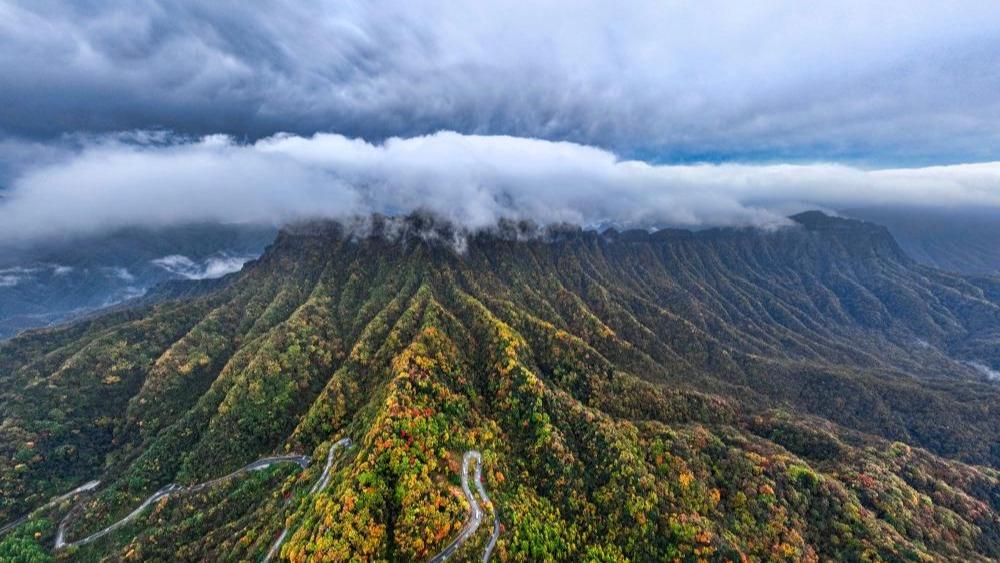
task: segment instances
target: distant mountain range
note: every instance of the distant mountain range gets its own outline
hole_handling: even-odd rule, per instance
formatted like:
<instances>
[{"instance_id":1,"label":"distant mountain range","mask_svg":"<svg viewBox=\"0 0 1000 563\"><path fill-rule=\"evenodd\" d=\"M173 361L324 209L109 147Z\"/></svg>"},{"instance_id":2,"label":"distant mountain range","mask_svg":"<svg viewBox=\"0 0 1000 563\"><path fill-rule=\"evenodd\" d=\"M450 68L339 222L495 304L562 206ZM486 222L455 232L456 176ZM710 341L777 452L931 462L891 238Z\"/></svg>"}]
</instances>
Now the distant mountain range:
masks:
<instances>
[{"instance_id":1,"label":"distant mountain range","mask_svg":"<svg viewBox=\"0 0 1000 563\"><path fill-rule=\"evenodd\" d=\"M0 245L0 338L9 337L21 330L65 321L143 295L157 284L168 280L214 278L238 270L244 262L257 257L274 237L276 230L268 227L200 224L158 229L130 228L102 234L36 242L26 246Z\"/></svg>"},{"instance_id":2,"label":"distant mountain range","mask_svg":"<svg viewBox=\"0 0 1000 563\"><path fill-rule=\"evenodd\" d=\"M0 523L15 521L0 539L0 559L14 553L75 560L433 560L434 556L511 561L801 560L988 561L1000 556L1000 278L949 273L912 260L883 226L811 212L792 217L797 225L772 231L732 229L603 232L507 225L490 234L467 235L424 218L380 219L362 237L328 222L285 228L259 259L217 283L177 282L169 296L65 326L29 332L0 344Z\"/></svg>"},{"instance_id":3,"label":"distant mountain range","mask_svg":"<svg viewBox=\"0 0 1000 563\"><path fill-rule=\"evenodd\" d=\"M907 254L919 262L946 270L969 274L1000 274L1000 213L993 209L944 209L895 206L854 209L842 211L843 216L873 222L887 227Z\"/></svg>"}]
</instances>

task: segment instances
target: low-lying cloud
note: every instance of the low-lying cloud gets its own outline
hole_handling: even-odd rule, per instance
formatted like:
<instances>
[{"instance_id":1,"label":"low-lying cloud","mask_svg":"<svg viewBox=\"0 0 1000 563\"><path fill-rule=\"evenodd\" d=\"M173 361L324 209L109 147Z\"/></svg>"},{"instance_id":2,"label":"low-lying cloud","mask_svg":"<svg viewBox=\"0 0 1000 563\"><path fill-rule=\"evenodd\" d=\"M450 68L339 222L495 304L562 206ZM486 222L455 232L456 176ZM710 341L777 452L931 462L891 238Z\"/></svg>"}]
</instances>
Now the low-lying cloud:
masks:
<instances>
[{"instance_id":1,"label":"low-lying cloud","mask_svg":"<svg viewBox=\"0 0 1000 563\"><path fill-rule=\"evenodd\" d=\"M152 260L153 264L177 276L191 280L214 279L240 270L246 262L253 259L253 256L232 256L226 255L210 257L199 263L186 256L174 254Z\"/></svg>"},{"instance_id":2,"label":"low-lying cloud","mask_svg":"<svg viewBox=\"0 0 1000 563\"><path fill-rule=\"evenodd\" d=\"M32 275L38 270L33 268L14 267L12 268L8 268L0 269L0 288L13 287L18 285L24 281L31 279Z\"/></svg>"},{"instance_id":3,"label":"low-lying cloud","mask_svg":"<svg viewBox=\"0 0 1000 563\"><path fill-rule=\"evenodd\" d=\"M965 363L974 369L989 381L1000 381L1000 371L994 370L988 366L980 362L974 361L967 361Z\"/></svg>"},{"instance_id":4,"label":"low-lying cloud","mask_svg":"<svg viewBox=\"0 0 1000 563\"><path fill-rule=\"evenodd\" d=\"M32 281L39 276L54 277L59 277L64 276L73 271L73 267L56 264L49 264L44 263L31 266L19 266L0 268L0 288L8 288L15 287L23 283Z\"/></svg>"},{"instance_id":5,"label":"low-lying cloud","mask_svg":"<svg viewBox=\"0 0 1000 563\"><path fill-rule=\"evenodd\" d=\"M244 145L224 136L156 143L109 141L89 145L69 158L26 171L13 181L6 198L0 201L0 237L13 240L68 233L85 233L129 225L164 226L197 221L279 223L317 217L344 219L374 212L395 215L427 210L470 229L487 228L501 219L530 220L543 225L560 222L638 226L778 225L788 213L815 207L834 209L875 204L1000 207L1000 162L897 169L865 169L837 164L736 164L658 165L620 158L606 150L573 143L504 136L482 136L440 132L429 136L392 138L378 144L328 133L311 136L277 135Z\"/></svg>"}]
</instances>

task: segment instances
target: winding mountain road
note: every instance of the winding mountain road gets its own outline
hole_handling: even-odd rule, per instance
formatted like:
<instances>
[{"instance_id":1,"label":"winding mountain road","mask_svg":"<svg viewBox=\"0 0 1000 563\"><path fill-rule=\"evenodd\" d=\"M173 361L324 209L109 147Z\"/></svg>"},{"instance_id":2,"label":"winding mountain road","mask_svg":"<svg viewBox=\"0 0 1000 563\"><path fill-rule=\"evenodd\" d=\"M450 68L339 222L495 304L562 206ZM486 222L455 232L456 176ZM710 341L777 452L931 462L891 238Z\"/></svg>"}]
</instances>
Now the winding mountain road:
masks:
<instances>
[{"instance_id":1,"label":"winding mountain road","mask_svg":"<svg viewBox=\"0 0 1000 563\"><path fill-rule=\"evenodd\" d=\"M351 438L344 438L331 445L327 455L326 463L320 477L310 490L310 495L320 492L328 486L330 478L330 470L332 466L333 455L338 448L343 447L349 447L352 443Z\"/></svg>"},{"instance_id":2,"label":"winding mountain road","mask_svg":"<svg viewBox=\"0 0 1000 563\"><path fill-rule=\"evenodd\" d=\"M493 530L482 557L482 563L488 563L501 531L499 515L498 511L496 507L489 498L482 484L481 467L481 459L478 452L476 452L477 460L475 471L475 485L478 493L485 503L490 504L493 508L494 515L493 524Z\"/></svg>"},{"instance_id":3,"label":"winding mountain road","mask_svg":"<svg viewBox=\"0 0 1000 563\"><path fill-rule=\"evenodd\" d=\"M86 483L66 493L53 498L41 506L31 511L17 519L1 527L0 528L0 536L25 522L33 513L49 508L62 501L70 498L80 493L87 492L96 488L101 482L94 480Z\"/></svg>"},{"instance_id":4,"label":"winding mountain road","mask_svg":"<svg viewBox=\"0 0 1000 563\"><path fill-rule=\"evenodd\" d=\"M330 478L330 470L332 466L333 456L337 449L350 447L352 443L351 438L343 438L330 446L323 471L309 492L310 496L322 491L328 486ZM289 532L289 528L285 527L267 553L262 561L265 563L269 562L279 551Z\"/></svg>"},{"instance_id":5,"label":"winding mountain road","mask_svg":"<svg viewBox=\"0 0 1000 563\"><path fill-rule=\"evenodd\" d=\"M215 485L244 473L262 470L279 463L294 463L305 469L311 460L308 456L292 455L284 455L263 458L250 463L224 476L188 487L184 487L176 484L169 484L154 493L146 499L135 509L126 516L105 528L82 539L70 542L65 542L65 530L70 518L76 514L83 505L78 505L66 515L60 523L57 532L54 549L58 550L68 547L86 545L124 526L136 518L149 506L155 502L167 496L178 493L196 492ZM97 487L95 483L91 488Z\"/></svg>"},{"instance_id":6,"label":"winding mountain road","mask_svg":"<svg viewBox=\"0 0 1000 563\"><path fill-rule=\"evenodd\" d=\"M221 477L187 487L176 484L170 484L153 493L129 514L105 528L80 540L67 542L65 538L67 525L71 518L82 509L83 504L78 504L63 518L58 527L54 549L59 550L69 547L89 544L119 529L138 517L148 507L159 500L172 494L196 492L216 485L245 473L262 470L280 463L295 463L305 470L310 462L309 456L285 455L262 458ZM470 508L470 514L455 539L438 554L430 559L428 563L439 563L448 560L478 529L483 519L483 510L472 491L469 481L470 465L475 462L474 475L476 492L484 504L493 505L482 483L482 456L477 450L468 450L463 456L461 479L462 489ZM309 495L317 494L328 486L334 454L338 449L352 446L351 438L343 438L330 446L323 471L310 490ZM32 512L46 508L80 493L95 490L100 481L91 481L53 499ZM500 520L494 508L493 530L481 559L483 563L488 563L500 534ZM277 555L290 530L285 527L264 558L265 563ZM26 515L0 528L0 535L22 523L29 517Z\"/></svg>"},{"instance_id":7,"label":"winding mountain road","mask_svg":"<svg viewBox=\"0 0 1000 563\"><path fill-rule=\"evenodd\" d=\"M478 529L482 520L483 512L481 507L472 493L468 478L471 463L475 460L475 487L482 501L487 504L492 504L482 484L482 477L481 473L482 459L480 452L473 450L468 450L463 456L461 483L464 494L470 507L470 515L453 541L441 552L430 559L428 563L437 563L444 562L456 552ZM495 509L493 531L482 557L482 562L487 563L495 546L500 533L500 521Z\"/></svg>"}]
</instances>

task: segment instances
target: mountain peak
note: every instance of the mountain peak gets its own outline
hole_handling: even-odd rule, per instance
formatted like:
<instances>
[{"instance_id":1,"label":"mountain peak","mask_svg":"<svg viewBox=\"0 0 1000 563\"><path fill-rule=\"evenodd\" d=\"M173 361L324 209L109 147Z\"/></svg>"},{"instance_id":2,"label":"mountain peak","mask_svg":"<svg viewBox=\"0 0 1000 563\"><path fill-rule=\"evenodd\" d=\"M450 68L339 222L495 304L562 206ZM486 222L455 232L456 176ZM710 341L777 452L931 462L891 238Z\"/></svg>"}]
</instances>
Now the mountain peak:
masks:
<instances>
[{"instance_id":1,"label":"mountain peak","mask_svg":"<svg viewBox=\"0 0 1000 563\"><path fill-rule=\"evenodd\" d=\"M884 228L876 224L855 219L840 217L835 215L831 215L819 210L810 210L790 216L791 220L801 225L807 229L816 231L823 230L882 230Z\"/></svg>"}]
</instances>

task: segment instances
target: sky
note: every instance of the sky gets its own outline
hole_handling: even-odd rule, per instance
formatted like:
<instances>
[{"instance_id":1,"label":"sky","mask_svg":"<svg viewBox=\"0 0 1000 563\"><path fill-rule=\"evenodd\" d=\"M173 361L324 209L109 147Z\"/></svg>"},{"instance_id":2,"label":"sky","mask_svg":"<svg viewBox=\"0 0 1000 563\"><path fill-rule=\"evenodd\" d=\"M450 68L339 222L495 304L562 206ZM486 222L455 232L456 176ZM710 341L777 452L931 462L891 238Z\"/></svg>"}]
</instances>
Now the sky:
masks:
<instances>
[{"instance_id":1,"label":"sky","mask_svg":"<svg viewBox=\"0 0 1000 563\"><path fill-rule=\"evenodd\" d=\"M58 231L81 232L133 224L172 224L195 220L282 222L311 214L329 216L428 209L478 229L502 218L636 225L780 224L785 213L806 207L837 208L874 204L1000 207L1000 12L986 2L850 1L808 3L770 0L756 2L680 1L375 2L0 1L0 237L38 237Z\"/></svg>"}]
</instances>

